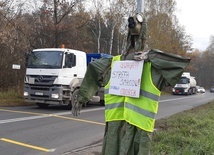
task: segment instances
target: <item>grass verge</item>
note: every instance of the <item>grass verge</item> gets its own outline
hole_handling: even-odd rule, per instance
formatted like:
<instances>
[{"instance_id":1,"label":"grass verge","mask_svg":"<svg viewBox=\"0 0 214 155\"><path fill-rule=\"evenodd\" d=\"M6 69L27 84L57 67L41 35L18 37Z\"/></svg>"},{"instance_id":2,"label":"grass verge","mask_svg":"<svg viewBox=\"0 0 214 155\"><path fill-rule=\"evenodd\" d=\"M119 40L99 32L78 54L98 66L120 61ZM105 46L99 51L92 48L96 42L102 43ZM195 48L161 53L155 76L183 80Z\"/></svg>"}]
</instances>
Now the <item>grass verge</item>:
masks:
<instances>
[{"instance_id":1,"label":"grass verge","mask_svg":"<svg viewBox=\"0 0 214 155\"><path fill-rule=\"evenodd\" d=\"M190 110L188 110L172 116L168 118L162 119L156 121L156 127L157 131L153 134L152 143L152 151L154 155L214 155L214 101L204 105L200 106Z\"/></svg>"},{"instance_id":2,"label":"grass verge","mask_svg":"<svg viewBox=\"0 0 214 155\"><path fill-rule=\"evenodd\" d=\"M23 97L24 96L19 95L16 91L12 90L5 92L0 92L0 105L1 107L8 106L20 106L29 105L33 105L30 103L25 103Z\"/></svg>"}]
</instances>

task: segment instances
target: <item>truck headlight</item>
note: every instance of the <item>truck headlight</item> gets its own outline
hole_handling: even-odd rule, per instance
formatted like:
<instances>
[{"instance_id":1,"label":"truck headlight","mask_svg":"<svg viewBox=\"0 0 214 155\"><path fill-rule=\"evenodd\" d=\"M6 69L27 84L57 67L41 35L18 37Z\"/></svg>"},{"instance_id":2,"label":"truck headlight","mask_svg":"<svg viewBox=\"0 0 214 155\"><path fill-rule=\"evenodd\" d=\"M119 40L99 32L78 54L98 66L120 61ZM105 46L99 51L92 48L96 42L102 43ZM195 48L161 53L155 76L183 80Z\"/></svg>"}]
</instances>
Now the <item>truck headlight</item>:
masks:
<instances>
[{"instance_id":1,"label":"truck headlight","mask_svg":"<svg viewBox=\"0 0 214 155\"><path fill-rule=\"evenodd\" d=\"M184 88L184 92L188 92L188 88Z\"/></svg>"},{"instance_id":2,"label":"truck headlight","mask_svg":"<svg viewBox=\"0 0 214 155\"><path fill-rule=\"evenodd\" d=\"M29 95L29 93L28 92L24 92L24 94L23 94L25 97Z\"/></svg>"},{"instance_id":3,"label":"truck headlight","mask_svg":"<svg viewBox=\"0 0 214 155\"><path fill-rule=\"evenodd\" d=\"M59 94L51 94L51 98L55 98L55 99L59 98Z\"/></svg>"}]
</instances>

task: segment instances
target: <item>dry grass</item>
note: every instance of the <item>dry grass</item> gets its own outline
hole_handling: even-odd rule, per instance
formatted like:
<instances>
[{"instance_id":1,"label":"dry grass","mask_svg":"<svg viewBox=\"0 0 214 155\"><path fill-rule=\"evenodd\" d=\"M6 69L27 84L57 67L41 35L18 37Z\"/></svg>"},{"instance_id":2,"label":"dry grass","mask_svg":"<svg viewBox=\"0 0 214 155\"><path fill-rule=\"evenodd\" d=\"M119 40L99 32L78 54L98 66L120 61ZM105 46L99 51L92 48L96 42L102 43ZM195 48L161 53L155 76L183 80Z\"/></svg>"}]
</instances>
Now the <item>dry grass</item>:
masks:
<instances>
[{"instance_id":1,"label":"dry grass","mask_svg":"<svg viewBox=\"0 0 214 155\"><path fill-rule=\"evenodd\" d=\"M0 105L1 107L10 106L20 106L33 105L30 103L25 103L23 97L24 96L22 96L15 91L14 90L10 90L6 92L0 92Z\"/></svg>"}]
</instances>

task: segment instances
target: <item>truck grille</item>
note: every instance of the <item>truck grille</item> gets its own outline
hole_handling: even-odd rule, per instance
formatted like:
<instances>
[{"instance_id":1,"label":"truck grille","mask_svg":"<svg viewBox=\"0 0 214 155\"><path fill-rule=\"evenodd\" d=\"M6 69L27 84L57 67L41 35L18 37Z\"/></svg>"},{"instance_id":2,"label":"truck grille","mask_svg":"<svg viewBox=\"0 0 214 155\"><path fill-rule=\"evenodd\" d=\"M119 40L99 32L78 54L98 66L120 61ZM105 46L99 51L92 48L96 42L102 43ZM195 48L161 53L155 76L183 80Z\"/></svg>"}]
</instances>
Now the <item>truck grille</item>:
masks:
<instances>
[{"instance_id":1,"label":"truck grille","mask_svg":"<svg viewBox=\"0 0 214 155\"><path fill-rule=\"evenodd\" d=\"M184 88L176 88L176 92L179 93L177 92L183 93L184 92Z\"/></svg>"},{"instance_id":2,"label":"truck grille","mask_svg":"<svg viewBox=\"0 0 214 155\"><path fill-rule=\"evenodd\" d=\"M51 98L51 94L55 93L56 94L63 94L63 87L60 85L55 85L53 84L57 76L52 76L34 75L28 75L29 83L24 85L25 92L26 90L29 94L29 97L28 95L27 99L32 100L43 100L47 101L54 100L62 100L62 95L60 95L60 97L56 99ZM32 80L31 82L29 81Z\"/></svg>"},{"instance_id":3,"label":"truck grille","mask_svg":"<svg viewBox=\"0 0 214 155\"><path fill-rule=\"evenodd\" d=\"M58 76L50 76L44 75L46 76L42 75L28 75L29 80L30 78L34 78L34 84L32 85L53 85L53 83L57 77Z\"/></svg>"}]
</instances>

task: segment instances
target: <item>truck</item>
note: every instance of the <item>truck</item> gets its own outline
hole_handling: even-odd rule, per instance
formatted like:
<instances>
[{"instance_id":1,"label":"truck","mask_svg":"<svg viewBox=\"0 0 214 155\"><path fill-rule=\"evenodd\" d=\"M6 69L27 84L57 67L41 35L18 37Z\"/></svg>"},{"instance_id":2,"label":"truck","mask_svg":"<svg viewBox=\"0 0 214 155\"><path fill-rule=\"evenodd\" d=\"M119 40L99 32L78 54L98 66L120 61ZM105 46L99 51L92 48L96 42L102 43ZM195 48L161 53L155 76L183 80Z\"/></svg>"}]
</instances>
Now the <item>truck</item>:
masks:
<instances>
[{"instance_id":1,"label":"truck","mask_svg":"<svg viewBox=\"0 0 214 155\"><path fill-rule=\"evenodd\" d=\"M191 76L190 73L191 72L183 72L183 73L180 78L179 80L172 89L172 92L174 95L179 94L183 94L187 95L196 94L197 91L196 86L196 82L195 77Z\"/></svg>"},{"instance_id":2,"label":"truck","mask_svg":"<svg viewBox=\"0 0 214 155\"><path fill-rule=\"evenodd\" d=\"M103 57L110 57L110 55L103 55L99 53L90 53L88 54L85 52L77 50L64 48L43 48L41 49L36 49L27 54L26 61L26 73L24 81L24 96L25 102L31 102L35 103L38 107L47 107L50 105L64 105L70 108L72 107L72 103L77 101L77 94L82 82L86 72L87 66L90 62ZM99 102L102 106L104 103L104 92L102 87L91 99L92 102Z\"/></svg>"}]
</instances>

